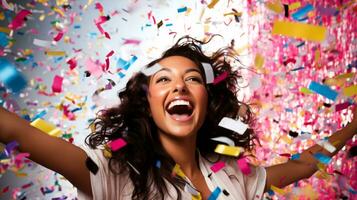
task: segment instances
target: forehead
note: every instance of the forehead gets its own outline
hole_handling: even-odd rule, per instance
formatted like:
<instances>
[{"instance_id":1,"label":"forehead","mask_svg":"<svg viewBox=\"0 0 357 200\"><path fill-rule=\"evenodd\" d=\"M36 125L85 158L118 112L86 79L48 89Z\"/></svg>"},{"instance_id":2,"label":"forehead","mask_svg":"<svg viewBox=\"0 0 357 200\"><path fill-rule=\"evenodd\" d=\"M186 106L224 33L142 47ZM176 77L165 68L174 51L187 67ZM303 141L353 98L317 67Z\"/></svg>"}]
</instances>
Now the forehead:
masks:
<instances>
[{"instance_id":1,"label":"forehead","mask_svg":"<svg viewBox=\"0 0 357 200\"><path fill-rule=\"evenodd\" d=\"M166 58L165 58L160 61L159 64L166 68L173 69L183 69L190 68L194 67L199 69L199 68L196 63L189 59L185 57L181 56L171 56Z\"/></svg>"}]
</instances>

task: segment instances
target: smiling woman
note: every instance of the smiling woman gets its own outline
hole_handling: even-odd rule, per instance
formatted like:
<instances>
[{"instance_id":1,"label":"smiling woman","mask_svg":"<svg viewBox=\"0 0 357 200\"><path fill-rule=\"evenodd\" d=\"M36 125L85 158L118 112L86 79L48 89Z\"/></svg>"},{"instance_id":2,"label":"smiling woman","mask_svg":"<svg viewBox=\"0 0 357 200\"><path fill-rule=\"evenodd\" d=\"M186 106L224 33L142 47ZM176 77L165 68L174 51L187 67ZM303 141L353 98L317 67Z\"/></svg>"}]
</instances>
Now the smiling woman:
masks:
<instances>
[{"instance_id":1,"label":"smiling woman","mask_svg":"<svg viewBox=\"0 0 357 200\"><path fill-rule=\"evenodd\" d=\"M143 73L136 74L128 83L125 91L118 93L121 100L120 106L103 111L93 123L95 130L87 139L88 144L93 148L122 137L128 144L118 151L111 152L109 161L110 169L119 174L118 176L130 178L132 185L127 189L134 199L143 199L150 197L154 199L172 197L172 198L181 197L201 196L206 200L217 186L217 182L223 182L230 180L224 189L232 199L258 196L262 196L265 183L265 171L261 168L256 168L256 173L252 173L251 179L243 181L255 184L255 189L249 190L241 188L245 192L239 195L231 189L238 191L239 185L238 180L243 177L241 172L237 172L233 177L229 177L230 170L222 170L223 175L219 178L210 175L213 180L206 176L211 173L209 169L212 164L218 160L227 159L222 156L216 158L215 148L219 142L210 139L222 136L226 137L233 141L235 145L249 150L253 147L255 135L252 129L247 129L243 134L239 134L218 125L222 117L239 118L246 124L252 125L252 117L249 107L238 100L236 95L239 89L237 82L241 77L239 71L234 71L228 61L235 58L234 50L227 48L220 50L208 57L202 52L201 47L204 43L189 37L183 37L172 47L163 53L162 57L148 64L147 69L157 68L148 76ZM207 84L206 70L202 64L209 64L213 71L214 77L227 72L227 77L218 83L212 84ZM184 176L173 176L172 171L177 164L183 172ZM240 105L245 105L246 111L238 116ZM92 183L98 183L97 179L98 175L93 175ZM100 156L92 154L94 159L101 160ZM187 188L196 188L189 193ZM122 181L118 180L114 182L120 185ZM100 197L106 192L102 192L96 197ZM237 171L236 167L232 167L233 171ZM84 148L89 154L90 149ZM262 178L258 183L258 177ZM204 171L207 167L208 171Z\"/></svg>"}]
</instances>

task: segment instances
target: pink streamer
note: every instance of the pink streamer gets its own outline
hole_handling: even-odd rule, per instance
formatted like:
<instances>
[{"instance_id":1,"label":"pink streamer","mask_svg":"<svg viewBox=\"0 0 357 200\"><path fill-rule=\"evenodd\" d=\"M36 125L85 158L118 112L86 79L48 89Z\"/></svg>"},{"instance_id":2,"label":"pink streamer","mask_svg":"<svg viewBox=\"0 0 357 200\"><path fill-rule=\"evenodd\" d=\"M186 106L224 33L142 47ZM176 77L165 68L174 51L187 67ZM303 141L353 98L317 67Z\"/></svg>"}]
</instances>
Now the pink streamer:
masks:
<instances>
[{"instance_id":1,"label":"pink streamer","mask_svg":"<svg viewBox=\"0 0 357 200\"><path fill-rule=\"evenodd\" d=\"M220 170L225 167L225 162L221 161L218 162L214 164L210 167L213 172L215 173L219 171Z\"/></svg>"},{"instance_id":2,"label":"pink streamer","mask_svg":"<svg viewBox=\"0 0 357 200\"><path fill-rule=\"evenodd\" d=\"M53 93L54 92L60 93L62 91L62 87L63 77L56 75L53 80L52 89Z\"/></svg>"},{"instance_id":3,"label":"pink streamer","mask_svg":"<svg viewBox=\"0 0 357 200\"><path fill-rule=\"evenodd\" d=\"M125 144L127 144L125 140L121 138L117 139L109 143L108 144L109 147L114 151L116 151L120 149L125 146L127 145Z\"/></svg>"}]
</instances>

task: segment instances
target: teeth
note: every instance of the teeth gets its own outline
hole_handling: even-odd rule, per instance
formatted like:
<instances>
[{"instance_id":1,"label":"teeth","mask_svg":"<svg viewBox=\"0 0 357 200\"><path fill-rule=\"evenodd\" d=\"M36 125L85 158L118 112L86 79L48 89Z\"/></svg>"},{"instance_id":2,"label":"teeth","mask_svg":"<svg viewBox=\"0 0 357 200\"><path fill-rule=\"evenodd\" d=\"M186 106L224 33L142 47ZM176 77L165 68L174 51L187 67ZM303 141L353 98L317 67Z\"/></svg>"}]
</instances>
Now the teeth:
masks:
<instances>
[{"instance_id":1,"label":"teeth","mask_svg":"<svg viewBox=\"0 0 357 200\"><path fill-rule=\"evenodd\" d=\"M173 101L169 104L168 109L171 109L173 106L182 105L190 106L190 102L185 100L175 100Z\"/></svg>"}]
</instances>

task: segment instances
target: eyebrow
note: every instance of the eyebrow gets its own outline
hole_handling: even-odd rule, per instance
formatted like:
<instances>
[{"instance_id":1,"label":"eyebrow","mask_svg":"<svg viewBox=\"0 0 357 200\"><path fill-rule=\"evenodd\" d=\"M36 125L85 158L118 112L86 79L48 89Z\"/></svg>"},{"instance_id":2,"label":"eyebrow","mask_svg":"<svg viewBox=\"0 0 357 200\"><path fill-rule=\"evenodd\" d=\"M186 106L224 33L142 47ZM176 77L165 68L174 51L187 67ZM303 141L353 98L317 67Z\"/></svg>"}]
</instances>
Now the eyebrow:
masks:
<instances>
[{"instance_id":1,"label":"eyebrow","mask_svg":"<svg viewBox=\"0 0 357 200\"><path fill-rule=\"evenodd\" d=\"M200 70L196 68L190 68L186 70L185 71L184 73L186 73L184 74L195 71L202 75ZM164 67L162 68L156 72L154 76L159 72L161 71L165 71L172 72L172 70L168 68Z\"/></svg>"}]
</instances>

